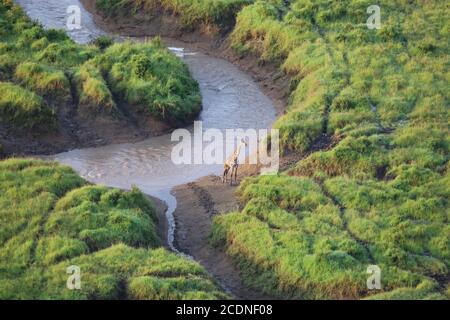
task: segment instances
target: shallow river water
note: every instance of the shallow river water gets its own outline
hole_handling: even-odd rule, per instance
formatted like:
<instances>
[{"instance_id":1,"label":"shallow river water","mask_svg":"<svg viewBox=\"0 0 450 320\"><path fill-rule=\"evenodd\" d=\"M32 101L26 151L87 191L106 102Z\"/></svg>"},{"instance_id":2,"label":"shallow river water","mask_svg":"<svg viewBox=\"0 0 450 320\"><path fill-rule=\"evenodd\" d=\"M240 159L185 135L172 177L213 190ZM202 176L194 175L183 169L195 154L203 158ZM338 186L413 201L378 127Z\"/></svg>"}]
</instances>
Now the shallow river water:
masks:
<instances>
[{"instance_id":1,"label":"shallow river water","mask_svg":"<svg viewBox=\"0 0 450 320\"><path fill-rule=\"evenodd\" d=\"M168 243L173 250L178 251L173 247L174 227L173 213L176 208L176 200L171 193L171 189L175 186L194 181L201 177L212 174L221 174L221 165L176 165L170 160L173 144L170 134L158 137L153 137L138 143L109 145L103 147L75 150L47 157L71 166L85 178L91 182L119 188L128 189L135 185L148 194L162 199L168 206L167 216L169 224ZM169 48L176 54L181 57L188 65L194 78L199 82L203 100L203 110L198 118L203 122L203 130L210 128L226 129L247 128L260 129L270 127L276 116L275 109L271 101L254 82L252 78L227 61L196 52L187 52L182 48ZM37 20L46 27L53 28L66 29L66 22L69 16L66 9L73 4L81 8L81 29L67 32L77 42L86 44L105 32L95 25L92 17L77 0L16 0L33 20Z\"/></svg>"}]
</instances>

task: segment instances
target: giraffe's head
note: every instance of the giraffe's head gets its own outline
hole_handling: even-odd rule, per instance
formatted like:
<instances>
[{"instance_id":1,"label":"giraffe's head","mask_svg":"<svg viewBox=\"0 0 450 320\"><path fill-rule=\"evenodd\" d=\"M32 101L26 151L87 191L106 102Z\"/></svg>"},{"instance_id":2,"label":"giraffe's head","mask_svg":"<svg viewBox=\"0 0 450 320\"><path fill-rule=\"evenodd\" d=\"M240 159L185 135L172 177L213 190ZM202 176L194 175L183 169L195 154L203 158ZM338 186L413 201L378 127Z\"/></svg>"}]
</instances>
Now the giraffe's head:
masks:
<instances>
[{"instance_id":1,"label":"giraffe's head","mask_svg":"<svg viewBox=\"0 0 450 320\"><path fill-rule=\"evenodd\" d=\"M241 145L248 146L248 143L243 139L241 139Z\"/></svg>"}]
</instances>

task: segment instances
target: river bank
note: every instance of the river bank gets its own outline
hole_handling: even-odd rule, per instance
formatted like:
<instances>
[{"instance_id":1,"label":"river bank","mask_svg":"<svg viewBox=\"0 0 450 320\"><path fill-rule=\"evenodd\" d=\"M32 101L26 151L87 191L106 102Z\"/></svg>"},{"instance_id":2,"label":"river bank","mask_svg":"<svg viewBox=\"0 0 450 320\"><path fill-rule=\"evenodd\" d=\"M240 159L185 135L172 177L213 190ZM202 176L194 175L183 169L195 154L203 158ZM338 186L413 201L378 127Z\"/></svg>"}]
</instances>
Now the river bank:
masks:
<instances>
[{"instance_id":1,"label":"river bank","mask_svg":"<svg viewBox=\"0 0 450 320\"><path fill-rule=\"evenodd\" d=\"M173 130L170 126L161 121L150 117L145 121L145 125L137 121L138 116L136 115L131 118L122 117L118 119L103 116L87 121L80 119L73 118L67 113L72 113L73 106L68 105L61 107L60 120L57 132L49 132L39 133L32 131L8 127L0 124L0 144L2 147L0 154L0 158L46 155L50 155L83 148L93 148L112 144L129 143L135 143L149 138L163 135Z\"/></svg>"},{"instance_id":2,"label":"river bank","mask_svg":"<svg viewBox=\"0 0 450 320\"><path fill-rule=\"evenodd\" d=\"M215 175L220 174L220 167L209 171L206 166L174 168L165 153L171 148L166 139L155 139L146 144L123 145L89 150L78 150L54 158L75 168L92 182L125 188L136 185L143 191L166 201L170 249L180 248L201 261L212 275L237 297L252 298L255 290L246 290L246 285L285 299L441 299L449 296L448 275L448 236L445 212L448 196L445 186L448 181L448 137L445 121L445 76L442 72L447 58L442 26L445 21L445 10L433 4L416 4L412 6L418 28L413 30L401 17L406 5L390 7L385 30L399 30L395 32L362 33L356 29L349 33L346 28L355 22L355 10L343 10L340 6L332 8L342 19L330 21L328 4L318 4L319 10L280 4L276 13L271 3L259 1L239 14L233 46L259 53L262 60L282 62L286 72L299 81L286 82L293 92L288 113L277 121L283 150L291 150L289 156L282 159L282 176L253 178L241 185L238 204L234 195L235 188L220 183ZM129 26L137 36L136 41L147 41L145 34L151 35L152 27L159 33L170 27L168 35L179 39L165 44L181 43L177 49L213 46L208 55L189 52L185 57L201 82L209 107L200 118L208 123L207 128L264 127L271 126L259 117L270 109L258 104L263 100L257 89L249 94L247 81L221 61L208 59L218 50L217 56L226 54L227 34L218 35L214 29L184 30L160 21L176 22L177 16L158 11L159 18L148 22L130 21ZM383 292L366 290L367 265L383 265ZM281 80L279 73L269 73L268 84L257 82L270 97L271 81ZM208 245L209 240L226 251L227 256ZM213 45L199 35L199 31L213 39ZM425 19L421 12L428 12L433 21ZM399 53L413 58L398 60ZM421 98L410 102L411 93ZM336 25L341 26L342 34L336 34ZM373 59L373 52L379 52L380 59ZM429 39L426 34L437 34L436 39ZM229 264L228 255L232 256L234 264ZM427 71L436 76L423 77ZM228 214L220 213L235 209L239 210ZM211 228L214 236L207 239ZM278 116L285 110L278 108ZM406 39L409 47L402 46ZM127 14L126 5L121 12Z\"/></svg>"},{"instance_id":3,"label":"river bank","mask_svg":"<svg viewBox=\"0 0 450 320\"><path fill-rule=\"evenodd\" d=\"M175 241L175 245L179 250L192 256L194 260L202 264L209 273L226 289L238 299L261 300L265 300L274 298L263 294L250 288L244 283L243 278L233 261L222 249L215 248L209 245L208 240L212 226L212 218L217 215L238 209L239 205L234 194L237 187L222 183L219 176L207 176L185 185L178 186L173 189L173 193L177 200L177 208L174 213L176 222Z\"/></svg>"},{"instance_id":4,"label":"river bank","mask_svg":"<svg viewBox=\"0 0 450 320\"><path fill-rule=\"evenodd\" d=\"M83 26L78 33L66 29L65 10L70 2L49 3L38 6L27 0L18 0L17 14L9 17L3 10L0 17L3 22L0 45L1 64L0 69L0 152L2 157L11 156L43 155L54 154L78 148L98 147L104 145L139 141L168 133L173 129L191 124L201 111L201 98L197 82L192 78L186 65L158 41L142 43L115 43L110 39L97 37L105 34L86 18L89 14L82 8ZM158 68L150 68L149 63L157 61ZM2 4L2 8L9 8L12 3ZM32 21L35 16L39 17L39 24ZM145 60L138 59L144 55ZM26 13L20 10L21 5Z\"/></svg>"}]
</instances>

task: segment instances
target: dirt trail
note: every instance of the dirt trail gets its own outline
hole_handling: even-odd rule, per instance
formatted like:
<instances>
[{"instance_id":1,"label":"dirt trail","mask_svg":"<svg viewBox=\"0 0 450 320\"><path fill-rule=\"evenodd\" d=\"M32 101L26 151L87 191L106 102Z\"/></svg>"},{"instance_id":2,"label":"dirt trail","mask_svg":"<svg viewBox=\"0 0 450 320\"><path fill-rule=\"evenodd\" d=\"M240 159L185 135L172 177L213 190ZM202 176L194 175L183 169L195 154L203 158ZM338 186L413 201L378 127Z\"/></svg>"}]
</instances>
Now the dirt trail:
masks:
<instances>
[{"instance_id":1,"label":"dirt trail","mask_svg":"<svg viewBox=\"0 0 450 320\"><path fill-rule=\"evenodd\" d=\"M202 264L211 275L230 293L238 299L255 300L266 300L272 298L249 288L244 285L242 276L230 257L223 251L212 247L208 243L208 236L211 230L213 216L219 214L238 209L238 204L234 195L236 187L222 184L220 177L214 176L208 176L191 183L174 188L173 192L177 199L178 205L174 214L176 222L175 244L179 250L190 255L197 261Z\"/></svg>"},{"instance_id":2,"label":"dirt trail","mask_svg":"<svg viewBox=\"0 0 450 320\"><path fill-rule=\"evenodd\" d=\"M191 29L182 28L176 15L161 9L152 16L137 13L132 16L116 16L112 18L103 16L95 10L95 0L80 0L87 11L92 14L96 25L112 34L134 38L151 38L159 35L165 43L182 47L186 49L226 60L237 66L252 77L266 95L272 100L278 115L284 115L289 96L290 81L289 76L281 72L278 65L262 61L257 57L250 54L238 54L231 47L228 32L222 33L212 27L201 26Z\"/></svg>"}]
</instances>

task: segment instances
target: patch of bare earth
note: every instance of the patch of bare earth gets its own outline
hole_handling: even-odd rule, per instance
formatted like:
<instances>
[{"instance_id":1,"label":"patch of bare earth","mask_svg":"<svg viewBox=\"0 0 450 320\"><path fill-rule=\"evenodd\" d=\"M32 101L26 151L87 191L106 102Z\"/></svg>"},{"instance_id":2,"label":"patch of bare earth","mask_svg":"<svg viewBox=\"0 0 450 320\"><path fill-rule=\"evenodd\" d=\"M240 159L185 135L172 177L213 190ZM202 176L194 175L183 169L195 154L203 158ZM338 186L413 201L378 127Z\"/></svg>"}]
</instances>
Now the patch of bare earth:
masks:
<instances>
[{"instance_id":1,"label":"patch of bare earth","mask_svg":"<svg viewBox=\"0 0 450 320\"><path fill-rule=\"evenodd\" d=\"M272 298L247 287L244 283L241 275L238 269L230 257L223 250L212 247L208 243L208 237L211 231L212 223L212 219L215 215L237 210L239 206L234 195L236 187L228 184L222 184L220 177L214 176L209 176L200 179L193 183L179 186L172 190L177 200L177 208L174 214L176 222L175 243L176 247L181 251L188 254L204 266L209 273L231 294L237 299L254 300L266 300Z\"/></svg>"}]
</instances>

